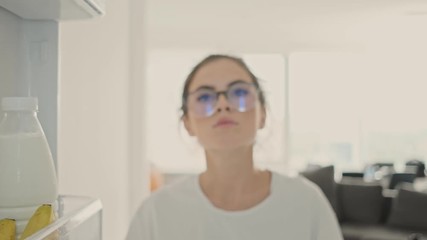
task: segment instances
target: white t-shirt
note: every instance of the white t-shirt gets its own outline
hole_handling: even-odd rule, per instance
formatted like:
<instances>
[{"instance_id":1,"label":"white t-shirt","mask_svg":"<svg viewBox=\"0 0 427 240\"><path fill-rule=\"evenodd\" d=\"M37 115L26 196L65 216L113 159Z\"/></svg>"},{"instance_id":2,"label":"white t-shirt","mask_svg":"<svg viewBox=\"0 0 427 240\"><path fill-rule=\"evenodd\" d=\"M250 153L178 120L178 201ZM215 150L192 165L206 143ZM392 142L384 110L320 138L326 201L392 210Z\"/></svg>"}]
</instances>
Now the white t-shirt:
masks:
<instances>
[{"instance_id":1,"label":"white t-shirt","mask_svg":"<svg viewBox=\"0 0 427 240\"><path fill-rule=\"evenodd\" d=\"M272 177L270 195L260 203L250 209L238 211L225 211L214 206L203 193L199 184L198 176L191 176L171 185L164 187L151 195L142 205L135 215L128 233L127 240L288 240L343 240L342 235L335 214L323 194L317 186L301 177L293 178L284 176L273 172Z\"/></svg>"}]
</instances>

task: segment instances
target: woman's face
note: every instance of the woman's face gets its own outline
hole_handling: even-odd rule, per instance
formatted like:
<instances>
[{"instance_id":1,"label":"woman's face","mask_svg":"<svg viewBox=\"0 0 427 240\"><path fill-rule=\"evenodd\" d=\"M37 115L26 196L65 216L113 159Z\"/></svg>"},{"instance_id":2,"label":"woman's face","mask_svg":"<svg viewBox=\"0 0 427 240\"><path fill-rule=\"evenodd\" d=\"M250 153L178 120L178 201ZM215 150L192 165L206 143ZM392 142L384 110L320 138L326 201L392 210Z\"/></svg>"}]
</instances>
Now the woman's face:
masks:
<instances>
[{"instance_id":1,"label":"woman's face","mask_svg":"<svg viewBox=\"0 0 427 240\"><path fill-rule=\"evenodd\" d=\"M220 94L212 110L213 112L202 117L190 100L194 101L194 95L198 95L197 101L205 101L205 95L197 94L205 89L223 92L232 89L229 91L238 95L243 91L237 86L250 86L254 89L253 82L249 74L243 68L233 61L228 59L220 59L209 63L200 68L194 77L189 87L189 93L193 99L189 97L187 103L188 111L184 118L184 125L191 136L195 136L206 150L210 150L231 149L246 146L252 146L255 140L257 129L262 128L264 125L266 115L265 108L261 105L256 91L254 91L255 97L254 104L249 108L243 111L236 108L236 104L231 104L227 99L224 94Z\"/></svg>"}]
</instances>

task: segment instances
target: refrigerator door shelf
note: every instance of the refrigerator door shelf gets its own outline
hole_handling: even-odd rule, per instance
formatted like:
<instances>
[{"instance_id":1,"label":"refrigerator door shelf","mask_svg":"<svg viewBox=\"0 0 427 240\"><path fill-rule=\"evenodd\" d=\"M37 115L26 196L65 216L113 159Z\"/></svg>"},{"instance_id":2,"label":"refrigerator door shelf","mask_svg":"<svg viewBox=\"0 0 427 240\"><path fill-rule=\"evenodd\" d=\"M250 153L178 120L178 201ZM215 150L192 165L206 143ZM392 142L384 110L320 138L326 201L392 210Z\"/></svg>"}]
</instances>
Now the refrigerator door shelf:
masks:
<instances>
[{"instance_id":1,"label":"refrigerator door shelf","mask_svg":"<svg viewBox=\"0 0 427 240\"><path fill-rule=\"evenodd\" d=\"M25 19L34 20L54 20L59 21L63 20L86 19L101 16L105 14L105 0L0 0L0 6Z\"/></svg>"},{"instance_id":2,"label":"refrigerator door shelf","mask_svg":"<svg viewBox=\"0 0 427 240\"><path fill-rule=\"evenodd\" d=\"M57 211L58 218L48 226L29 237L25 240L39 240L56 239L79 240L102 240L102 205L99 199L94 199L89 197L75 196L68 196L60 195L58 198L58 213Z\"/></svg>"}]
</instances>

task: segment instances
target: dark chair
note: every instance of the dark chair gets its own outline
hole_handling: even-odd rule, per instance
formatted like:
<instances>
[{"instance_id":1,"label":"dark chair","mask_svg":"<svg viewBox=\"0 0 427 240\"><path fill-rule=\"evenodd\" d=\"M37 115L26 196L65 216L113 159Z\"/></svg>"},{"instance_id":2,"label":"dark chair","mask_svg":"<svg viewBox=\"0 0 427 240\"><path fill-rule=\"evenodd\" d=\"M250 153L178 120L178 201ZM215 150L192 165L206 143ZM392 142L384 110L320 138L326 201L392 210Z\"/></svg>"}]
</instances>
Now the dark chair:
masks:
<instances>
[{"instance_id":1,"label":"dark chair","mask_svg":"<svg viewBox=\"0 0 427 240\"><path fill-rule=\"evenodd\" d=\"M349 177L362 178L364 177L364 173L362 172L343 172L342 175L342 177Z\"/></svg>"},{"instance_id":2,"label":"dark chair","mask_svg":"<svg viewBox=\"0 0 427 240\"><path fill-rule=\"evenodd\" d=\"M416 177L416 174L412 173L395 173L391 175L391 176L388 188L391 189L395 189L396 186L400 183L404 182L409 183L413 183Z\"/></svg>"},{"instance_id":3,"label":"dark chair","mask_svg":"<svg viewBox=\"0 0 427 240\"><path fill-rule=\"evenodd\" d=\"M370 181L377 180L381 180L385 178L389 178L389 176L395 172L394 165L394 163L386 162L375 162L377 163L370 164L366 166L364 171L365 173L365 178L369 180Z\"/></svg>"},{"instance_id":4,"label":"dark chair","mask_svg":"<svg viewBox=\"0 0 427 240\"><path fill-rule=\"evenodd\" d=\"M421 161L416 159L414 159L409 161L404 165L406 165L405 172L408 173L415 173L416 175L416 177L424 177L426 176L425 172L426 168L424 162Z\"/></svg>"}]
</instances>

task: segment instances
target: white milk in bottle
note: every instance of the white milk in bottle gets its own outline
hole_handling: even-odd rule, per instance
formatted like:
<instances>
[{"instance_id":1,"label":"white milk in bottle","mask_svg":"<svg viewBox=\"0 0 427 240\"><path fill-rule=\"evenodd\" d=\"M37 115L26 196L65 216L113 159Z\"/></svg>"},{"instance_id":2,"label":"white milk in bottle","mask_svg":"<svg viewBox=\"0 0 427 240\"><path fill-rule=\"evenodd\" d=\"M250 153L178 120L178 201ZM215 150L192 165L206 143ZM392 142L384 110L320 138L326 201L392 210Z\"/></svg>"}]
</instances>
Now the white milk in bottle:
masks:
<instances>
[{"instance_id":1,"label":"white milk in bottle","mask_svg":"<svg viewBox=\"0 0 427 240\"><path fill-rule=\"evenodd\" d=\"M0 123L0 219L5 218L9 218L16 219L18 225L17 233L22 232L26 222L40 205L45 204L54 204L58 196L57 189L57 180L52 157L47 141L41 126L37 118L37 112L38 106L36 98L12 97L2 99L2 107L4 115Z\"/></svg>"}]
</instances>

